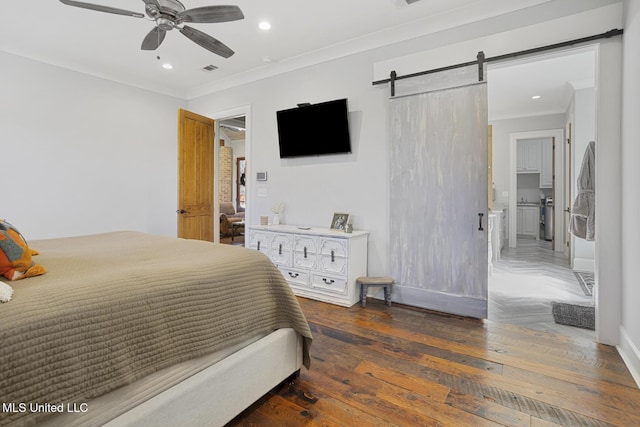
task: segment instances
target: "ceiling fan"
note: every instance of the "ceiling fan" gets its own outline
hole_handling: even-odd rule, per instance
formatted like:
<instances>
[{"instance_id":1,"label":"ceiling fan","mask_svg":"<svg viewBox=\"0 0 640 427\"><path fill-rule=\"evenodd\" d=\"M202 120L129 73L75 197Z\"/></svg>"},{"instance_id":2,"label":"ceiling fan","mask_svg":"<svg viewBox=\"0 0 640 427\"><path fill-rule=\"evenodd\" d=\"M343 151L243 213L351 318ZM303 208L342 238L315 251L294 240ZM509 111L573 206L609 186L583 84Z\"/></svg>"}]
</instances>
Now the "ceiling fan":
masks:
<instances>
[{"instance_id":1,"label":"ceiling fan","mask_svg":"<svg viewBox=\"0 0 640 427\"><path fill-rule=\"evenodd\" d=\"M147 35L144 39L141 46L141 50L154 50L158 48L166 36L166 32L176 28L185 36L202 47L225 58L232 56L234 51L218 40L192 27L183 24L184 22L195 23L213 23L226 22L245 19L240 7L227 5L197 7L199 8L187 9L179 0L142 0L145 4L145 11L147 16L155 21L156 25ZM109 13L123 15L138 18L145 18L144 14L117 8L72 0L59 0L66 5Z\"/></svg>"}]
</instances>

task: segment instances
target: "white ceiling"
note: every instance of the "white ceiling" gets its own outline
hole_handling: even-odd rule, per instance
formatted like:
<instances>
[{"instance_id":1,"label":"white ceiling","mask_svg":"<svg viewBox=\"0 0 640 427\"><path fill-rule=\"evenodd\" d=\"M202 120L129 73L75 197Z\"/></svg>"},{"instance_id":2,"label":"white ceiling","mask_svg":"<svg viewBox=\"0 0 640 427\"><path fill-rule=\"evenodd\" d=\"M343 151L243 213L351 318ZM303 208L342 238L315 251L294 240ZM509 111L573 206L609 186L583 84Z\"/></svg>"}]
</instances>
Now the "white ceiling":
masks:
<instances>
[{"instance_id":1,"label":"white ceiling","mask_svg":"<svg viewBox=\"0 0 640 427\"><path fill-rule=\"evenodd\" d=\"M245 20L215 24L190 24L196 28L220 40L237 52L230 59L224 59L196 45L176 30L170 32L157 51L140 51L140 43L154 25L154 21L66 6L56 0L3 1L3 24L0 28L0 50L55 65L142 88L186 99L238 81L248 81L369 49L409 39L551 1L547 0L421 0L409 5L403 0L272 0L268 1L250 0L182 0L187 9L223 3L239 5L245 16ZM530 114L514 111L514 101L507 99L506 94L529 95L534 93L556 95L571 81L586 80L594 77L572 74L585 68L566 59L559 62L547 62L545 72L536 71L533 65L519 64L518 71L502 66L493 68L490 75L490 99L503 101L511 106L495 105L500 116ZM87 0L87 2L144 13L143 0ZM262 20L269 20L273 28L266 32L257 27ZM216 65L218 69L208 73L201 69L208 65ZM165 62L173 63L173 70L165 70L161 66Z\"/></svg>"},{"instance_id":2,"label":"white ceiling","mask_svg":"<svg viewBox=\"0 0 640 427\"><path fill-rule=\"evenodd\" d=\"M595 51L591 48L582 48L560 53L548 54L526 59L514 60L500 64L490 64L488 70L488 85L489 119L494 120L510 118L564 113L570 101L574 90L595 87ZM540 99L532 99L532 96L540 96Z\"/></svg>"}]
</instances>

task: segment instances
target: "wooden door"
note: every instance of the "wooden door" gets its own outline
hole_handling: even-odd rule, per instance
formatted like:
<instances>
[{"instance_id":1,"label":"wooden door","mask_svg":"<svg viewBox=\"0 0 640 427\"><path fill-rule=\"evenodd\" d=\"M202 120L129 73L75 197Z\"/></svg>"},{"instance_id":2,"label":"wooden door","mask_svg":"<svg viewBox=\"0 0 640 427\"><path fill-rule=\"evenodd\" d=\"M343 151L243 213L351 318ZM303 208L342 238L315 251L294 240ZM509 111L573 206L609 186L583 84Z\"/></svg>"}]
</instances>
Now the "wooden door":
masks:
<instances>
[{"instance_id":1,"label":"wooden door","mask_svg":"<svg viewBox=\"0 0 640 427\"><path fill-rule=\"evenodd\" d=\"M179 109L178 138L179 183L178 188L178 237L185 238L210 241L214 241L214 166L215 162L214 131L214 120L185 110Z\"/></svg>"}]
</instances>

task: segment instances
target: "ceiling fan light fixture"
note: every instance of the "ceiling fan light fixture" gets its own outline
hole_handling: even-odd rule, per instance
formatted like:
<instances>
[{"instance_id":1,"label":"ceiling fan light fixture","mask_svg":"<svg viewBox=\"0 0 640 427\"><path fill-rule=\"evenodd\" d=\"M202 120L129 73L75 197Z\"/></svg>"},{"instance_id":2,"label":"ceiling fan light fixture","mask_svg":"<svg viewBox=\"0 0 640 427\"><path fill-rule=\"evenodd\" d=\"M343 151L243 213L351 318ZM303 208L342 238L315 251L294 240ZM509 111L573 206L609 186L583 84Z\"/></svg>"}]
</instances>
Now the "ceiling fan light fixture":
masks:
<instances>
[{"instance_id":1,"label":"ceiling fan light fixture","mask_svg":"<svg viewBox=\"0 0 640 427\"><path fill-rule=\"evenodd\" d=\"M181 26L184 22L195 23L210 23L229 22L244 19L244 15L238 6L232 5L219 5L205 6L188 9L178 0L143 0L147 16L155 21L156 25L145 37L141 45L141 50L156 50L164 39L167 32L175 28L182 34L198 45L217 55L227 58L231 57L235 52L219 40L201 31L186 25ZM132 11L73 0L59 0L62 4L107 13L131 16L142 19L145 15Z\"/></svg>"},{"instance_id":2,"label":"ceiling fan light fixture","mask_svg":"<svg viewBox=\"0 0 640 427\"><path fill-rule=\"evenodd\" d=\"M168 12L174 15L178 15L177 14L185 11L186 9L184 5L180 1L174 0L157 0L157 2L160 7L164 12Z\"/></svg>"},{"instance_id":3,"label":"ceiling fan light fixture","mask_svg":"<svg viewBox=\"0 0 640 427\"><path fill-rule=\"evenodd\" d=\"M169 19L160 17L156 19L156 23L157 27L161 29L161 30L168 31L172 30L175 26L175 22Z\"/></svg>"}]
</instances>

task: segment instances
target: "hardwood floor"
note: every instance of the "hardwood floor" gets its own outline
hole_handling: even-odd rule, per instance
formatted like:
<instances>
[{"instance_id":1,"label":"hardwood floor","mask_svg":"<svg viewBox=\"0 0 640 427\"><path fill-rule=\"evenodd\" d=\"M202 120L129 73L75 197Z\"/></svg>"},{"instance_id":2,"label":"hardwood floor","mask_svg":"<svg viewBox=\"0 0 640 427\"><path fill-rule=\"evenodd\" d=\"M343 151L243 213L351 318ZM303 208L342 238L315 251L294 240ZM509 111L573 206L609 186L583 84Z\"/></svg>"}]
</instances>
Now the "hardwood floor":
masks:
<instances>
[{"instance_id":1,"label":"hardwood floor","mask_svg":"<svg viewBox=\"0 0 640 427\"><path fill-rule=\"evenodd\" d=\"M614 347L595 344L593 340L526 328L490 320L484 321L441 314L394 304L390 309L382 301L369 299L366 309L357 305L345 308L299 297L300 304L310 323L314 336L311 352L312 365L310 370L303 369L299 378L270 393L231 422L229 426L460 426L629 426L640 425L640 392Z\"/></svg>"},{"instance_id":2,"label":"hardwood floor","mask_svg":"<svg viewBox=\"0 0 640 427\"><path fill-rule=\"evenodd\" d=\"M220 239L220 243L222 244L226 244L240 246L244 246L245 243L244 234L239 234L241 235L234 236L233 241L231 237L232 236L221 236Z\"/></svg>"},{"instance_id":3,"label":"hardwood floor","mask_svg":"<svg viewBox=\"0 0 640 427\"><path fill-rule=\"evenodd\" d=\"M576 337L595 340L595 332L588 330L555 324L552 314L552 301L589 306L592 305L592 298L585 295L570 267L568 259L561 253L554 252L551 247L551 242L529 238L518 238L517 248L504 248L501 254L502 259L494 263L493 273L489 278L489 319L546 331L552 331Z\"/></svg>"},{"instance_id":4,"label":"hardwood floor","mask_svg":"<svg viewBox=\"0 0 640 427\"><path fill-rule=\"evenodd\" d=\"M640 426L640 391L614 347L595 344L593 331L554 324L551 312L551 301L591 305L591 297L584 295L566 259L551 250L550 242L526 240L518 241L518 249L504 249L501 261L496 262L489 284L489 319L485 321L442 314L395 304L390 309L380 300L370 299L365 310L358 305L346 308L302 298L298 298L314 335L311 370L302 370L300 377L271 392L227 425L232 426L479 426L491 425L545 427L552 426Z\"/></svg>"}]
</instances>

